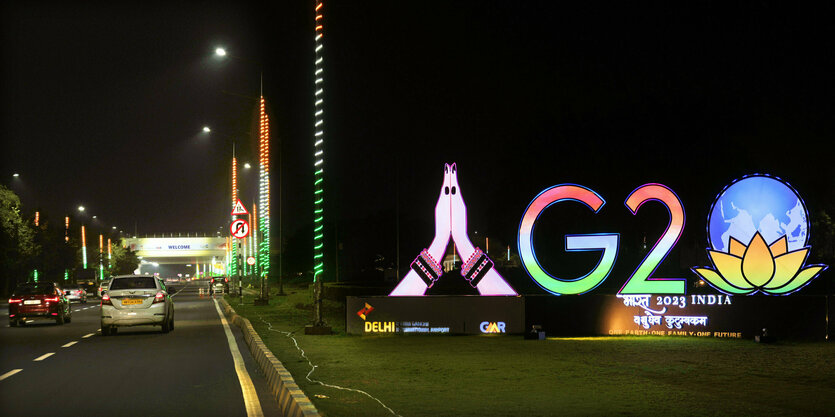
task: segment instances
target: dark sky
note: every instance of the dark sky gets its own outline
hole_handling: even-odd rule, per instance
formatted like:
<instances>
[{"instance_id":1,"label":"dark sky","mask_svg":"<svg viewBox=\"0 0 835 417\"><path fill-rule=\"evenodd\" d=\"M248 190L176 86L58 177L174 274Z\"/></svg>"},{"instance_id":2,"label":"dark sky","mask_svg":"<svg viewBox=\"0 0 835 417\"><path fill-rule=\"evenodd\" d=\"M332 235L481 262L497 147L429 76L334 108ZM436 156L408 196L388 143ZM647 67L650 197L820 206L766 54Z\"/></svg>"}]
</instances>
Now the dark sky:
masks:
<instances>
[{"instance_id":1,"label":"dark sky","mask_svg":"<svg viewBox=\"0 0 835 417\"><path fill-rule=\"evenodd\" d=\"M714 197L724 186L746 174L765 172L782 177L797 187L812 211L834 207L835 173L831 160L834 125L831 11L802 5L759 2L730 6L723 2L673 3L524 2L330 1L324 7L327 216L340 228L339 240L390 247L395 243L393 214L399 205L405 252L416 253L431 237L431 218L444 162L457 162L472 227L512 244L524 207L544 188L567 181L592 187L610 203L614 223L630 220L622 201L640 184L660 181L676 191L684 203L693 240L704 240L704 218ZM21 193L28 208L37 207L58 220L83 203L92 215L132 233L213 232L227 225L230 143L235 137L241 157L253 162L252 123L263 69L263 88L272 122L274 165L281 150L285 234L300 230L312 220L313 2L100 2L47 3L6 1L2 13L2 183ZM238 58L221 62L211 56L216 45L223 45ZM254 190L255 174L240 186L245 194ZM204 124L215 129L210 136L199 133Z\"/></svg>"}]
</instances>

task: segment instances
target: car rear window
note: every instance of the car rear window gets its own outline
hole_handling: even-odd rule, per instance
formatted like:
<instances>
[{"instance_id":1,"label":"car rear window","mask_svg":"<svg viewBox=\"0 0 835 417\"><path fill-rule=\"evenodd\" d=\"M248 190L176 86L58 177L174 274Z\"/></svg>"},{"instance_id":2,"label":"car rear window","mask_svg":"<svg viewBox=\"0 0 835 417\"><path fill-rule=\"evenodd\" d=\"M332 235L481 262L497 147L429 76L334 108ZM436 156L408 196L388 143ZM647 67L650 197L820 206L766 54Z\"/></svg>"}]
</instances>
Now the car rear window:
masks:
<instances>
[{"instance_id":1,"label":"car rear window","mask_svg":"<svg viewBox=\"0 0 835 417\"><path fill-rule=\"evenodd\" d=\"M153 277L131 277L127 278L122 278L114 279L111 284L109 290L129 289L156 289L155 278Z\"/></svg>"},{"instance_id":2,"label":"car rear window","mask_svg":"<svg viewBox=\"0 0 835 417\"><path fill-rule=\"evenodd\" d=\"M55 291L53 285L49 284L44 284L40 285L36 284L30 284L28 285L23 285L19 286L15 289L14 294L19 296L22 295L34 295L51 294Z\"/></svg>"}]
</instances>

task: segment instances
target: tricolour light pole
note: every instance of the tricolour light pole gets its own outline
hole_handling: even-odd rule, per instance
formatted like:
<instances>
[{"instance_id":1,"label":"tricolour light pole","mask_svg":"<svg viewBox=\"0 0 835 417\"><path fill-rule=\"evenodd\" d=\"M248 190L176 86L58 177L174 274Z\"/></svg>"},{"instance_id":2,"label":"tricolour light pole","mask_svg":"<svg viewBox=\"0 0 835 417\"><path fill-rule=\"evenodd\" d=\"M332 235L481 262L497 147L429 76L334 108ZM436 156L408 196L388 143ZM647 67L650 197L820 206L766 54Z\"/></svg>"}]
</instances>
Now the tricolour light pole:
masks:
<instances>
[{"instance_id":1,"label":"tricolour light pole","mask_svg":"<svg viewBox=\"0 0 835 417\"><path fill-rule=\"evenodd\" d=\"M325 251L324 224L324 119L323 30L323 4L321 0L315 0L314 19L314 48L314 151L314 170L313 255L314 307L314 324L305 328L306 334L330 334L330 328L326 327L322 315L322 288L325 268L324 257Z\"/></svg>"},{"instance_id":2,"label":"tricolour light pole","mask_svg":"<svg viewBox=\"0 0 835 417\"><path fill-rule=\"evenodd\" d=\"M268 278L270 270L270 143L269 118L266 113L265 102L263 95L260 96L259 118L259 208L258 212L259 216L258 221L260 239L258 251L258 272L262 280L262 289L261 300L267 300L269 296L268 292L264 291L264 282L268 282Z\"/></svg>"},{"instance_id":3,"label":"tricolour light pole","mask_svg":"<svg viewBox=\"0 0 835 417\"><path fill-rule=\"evenodd\" d=\"M81 228L81 232L82 254L82 266L83 270L87 270L87 262L86 239L86 235L85 226L82 222ZM84 206L79 206L78 209L79 212L82 213L86 210Z\"/></svg>"}]
</instances>

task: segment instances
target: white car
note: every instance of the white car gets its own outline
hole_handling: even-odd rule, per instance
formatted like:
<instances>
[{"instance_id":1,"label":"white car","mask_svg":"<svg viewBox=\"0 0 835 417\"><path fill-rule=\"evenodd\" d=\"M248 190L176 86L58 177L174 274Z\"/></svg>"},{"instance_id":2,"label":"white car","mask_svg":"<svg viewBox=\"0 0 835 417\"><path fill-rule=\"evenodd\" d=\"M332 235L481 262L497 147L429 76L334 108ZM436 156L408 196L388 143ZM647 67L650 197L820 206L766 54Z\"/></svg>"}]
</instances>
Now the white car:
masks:
<instances>
[{"instance_id":1,"label":"white car","mask_svg":"<svg viewBox=\"0 0 835 417\"><path fill-rule=\"evenodd\" d=\"M106 290L109 284L110 280L105 280L103 281L102 281L97 290L97 294L99 298L101 298L103 294L103 290Z\"/></svg>"},{"instance_id":2,"label":"white car","mask_svg":"<svg viewBox=\"0 0 835 417\"><path fill-rule=\"evenodd\" d=\"M65 297L71 302L76 301L85 304L87 303L87 294L84 289L77 285L70 285L63 288Z\"/></svg>"},{"instance_id":3,"label":"white car","mask_svg":"<svg viewBox=\"0 0 835 417\"><path fill-rule=\"evenodd\" d=\"M163 282L152 276L127 275L113 277L101 298L101 331L103 336L115 335L118 327L145 325L158 325L162 327L162 332L167 333L174 329L174 310L173 301L168 294Z\"/></svg>"}]
</instances>

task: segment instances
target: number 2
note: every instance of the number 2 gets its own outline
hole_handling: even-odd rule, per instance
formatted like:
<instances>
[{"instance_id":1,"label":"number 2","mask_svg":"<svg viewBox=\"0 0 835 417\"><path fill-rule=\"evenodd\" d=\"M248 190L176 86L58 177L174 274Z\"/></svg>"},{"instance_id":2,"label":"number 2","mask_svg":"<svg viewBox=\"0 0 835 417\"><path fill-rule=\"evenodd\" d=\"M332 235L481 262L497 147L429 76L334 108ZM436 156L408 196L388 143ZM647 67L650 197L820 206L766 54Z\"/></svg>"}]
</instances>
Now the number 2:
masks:
<instances>
[{"instance_id":1,"label":"number 2","mask_svg":"<svg viewBox=\"0 0 835 417\"><path fill-rule=\"evenodd\" d=\"M682 234L685 221L685 215L682 203L676 194L666 186L659 184L645 184L632 192L626 200L625 204L632 214L636 215L641 206L648 201L657 201L663 204L668 210L670 218L667 228L652 249L625 283L619 292L621 294L685 294L685 278L649 278L673 248Z\"/></svg>"}]
</instances>

